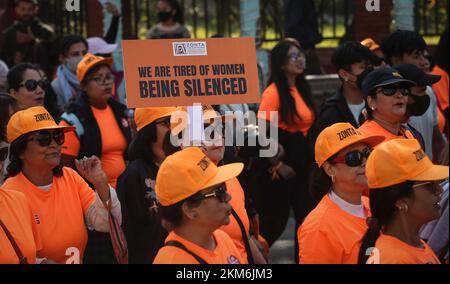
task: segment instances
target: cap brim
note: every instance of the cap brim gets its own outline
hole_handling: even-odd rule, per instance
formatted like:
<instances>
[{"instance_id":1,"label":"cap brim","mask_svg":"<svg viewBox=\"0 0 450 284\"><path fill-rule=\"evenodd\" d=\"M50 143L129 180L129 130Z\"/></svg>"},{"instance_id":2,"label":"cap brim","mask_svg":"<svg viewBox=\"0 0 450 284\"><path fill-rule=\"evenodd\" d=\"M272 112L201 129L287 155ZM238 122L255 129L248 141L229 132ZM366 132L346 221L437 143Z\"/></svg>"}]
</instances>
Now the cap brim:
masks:
<instances>
[{"instance_id":1,"label":"cap brim","mask_svg":"<svg viewBox=\"0 0 450 284\"><path fill-rule=\"evenodd\" d=\"M417 85L420 86L430 86L435 84L440 81L442 77L438 75L427 74L417 82Z\"/></svg>"},{"instance_id":2,"label":"cap brim","mask_svg":"<svg viewBox=\"0 0 450 284\"><path fill-rule=\"evenodd\" d=\"M234 164L230 164L218 167L218 171L216 175L206 184L200 189L198 190L201 190L220 184L232 179L236 177L243 171L244 165L243 163L232 163Z\"/></svg>"},{"instance_id":3,"label":"cap brim","mask_svg":"<svg viewBox=\"0 0 450 284\"><path fill-rule=\"evenodd\" d=\"M118 45L116 44L108 44L108 45L103 48L105 49L99 50L95 53L97 54L108 54L112 53L116 50Z\"/></svg>"},{"instance_id":4,"label":"cap brim","mask_svg":"<svg viewBox=\"0 0 450 284\"><path fill-rule=\"evenodd\" d=\"M426 170L415 177L413 178L409 178L409 180L414 181L439 181L447 179L449 176L449 167L447 166L433 165L431 167Z\"/></svg>"},{"instance_id":5,"label":"cap brim","mask_svg":"<svg viewBox=\"0 0 450 284\"><path fill-rule=\"evenodd\" d=\"M408 87L412 87L418 85L414 82L409 80L398 78L394 78L396 79L391 79L379 84L373 87L375 88L372 89L379 87L381 87L394 84L400 83L408 85Z\"/></svg>"},{"instance_id":6,"label":"cap brim","mask_svg":"<svg viewBox=\"0 0 450 284\"><path fill-rule=\"evenodd\" d=\"M37 131L46 130L63 130L64 133L68 132L75 131L76 128L72 126L56 126L52 127L46 127L35 130L33 132Z\"/></svg>"}]
</instances>

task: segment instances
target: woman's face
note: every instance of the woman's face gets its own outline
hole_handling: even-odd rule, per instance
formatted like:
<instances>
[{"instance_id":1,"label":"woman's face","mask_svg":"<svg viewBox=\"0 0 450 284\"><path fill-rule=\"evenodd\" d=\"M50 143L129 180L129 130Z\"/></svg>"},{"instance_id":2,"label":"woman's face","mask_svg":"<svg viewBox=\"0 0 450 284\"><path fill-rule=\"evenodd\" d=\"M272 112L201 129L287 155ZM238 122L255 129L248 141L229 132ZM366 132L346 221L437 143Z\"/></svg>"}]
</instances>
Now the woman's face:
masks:
<instances>
[{"instance_id":1,"label":"woman's face","mask_svg":"<svg viewBox=\"0 0 450 284\"><path fill-rule=\"evenodd\" d=\"M167 136L167 134L170 130L170 115L169 117L165 117L158 119L155 121L156 131L156 142L153 142L151 146L152 147L152 151L155 156L161 159L165 159L165 154L163 150L163 145Z\"/></svg>"},{"instance_id":2,"label":"woman's face","mask_svg":"<svg viewBox=\"0 0 450 284\"><path fill-rule=\"evenodd\" d=\"M38 82L42 82L43 79L39 72L33 69L29 69L24 72L20 87L16 90L11 90L11 95L17 99L18 103L18 107L21 109L26 109L31 107L40 106L44 106L45 90L41 84L35 84Z\"/></svg>"},{"instance_id":3,"label":"woman's face","mask_svg":"<svg viewBox=\"0 0 450 284\"><path fill-rule=\"evenodd\" d=\"M388 96L384 94L382 88L377 88L376 92L376 96L368 96L368 103L371 108L374 109L373 114L387 121L392 123L396 123L400 122L406 113L408 101L408 96L402 94L398 89L403 87L394 85L383 87L387 89L397 88L394 95Z\"/></svg>"},{"instance_id":4,"label":"woman's face","mask_svg":"<svg viewBox=\"0 0 450 284\"><path fill-rule=\"evenodd\" d=\"M157 7L157 12L172 12L172 8L168 2L166 1L158 1L157 4L156 9Z\"/></svg>"},{"instance_id":5,"label":"woman's face","mask_svg":"<svg viewBox=\"0 0 450 284\"><path fill-rule=\"evenodd\" d=\"M407 211L409 217L415 220L421 224L427 223L440 217L441 208L439 203L443 189L438 182L416 182L413 186L413 194L411 198L407 199L408 210Z\"/></svg>"},{"instance_id":6,"label":"woman's face","mask_svg":"<svg viewBox=\"0 0 450 284\"><path fill-rule=\"evenodd\" d=\"M204 226L210 228L218 228L224 225L228 225L230 221L231 207L229 203L232 197L226 192L226 188L225 184L222 184L203 190L200 192L204 197L201 202L199 206L192 209L197 217L195 220Z\"/></svg>"},{"instance_id":7,"label":"woman's face","mask_svg":"<svg viewBox=\"0 0 450 284\"><path fill-rule=\"evenodd\" d=\"M300 75L304 72L305 68L305 56L297 47L293 46L289 49L287 56L286 62L282 67L282 68L286 75L291 76L296 76Z\"/></svg>"},{"instance_id":8,"label":"woman's face","mask_svg":"<svg viewBox=\"0 0 450 284\"><path fill-rule=\"evenodd\" d=\"M347 191L350 193L361 193L368 189L367 178L365 174L365 166L367 161L367 157L370 152L370 147L364 143L357 143L346 148L339 152L334 161L324 164L325 170L329 176L335 176L335 181L334 186L342 191ZM344 160L355 163L351 165L360 164L356 166L348 166Z\"/></svg>"},{"instance_id":9,"label":"woman's face","mask_svg":"<svg viewBox=\"0 0 450 284\"><path fill-rule=\"evenodd\" d=\"M20 155L20 159L23 161L24 165L32 169L47 169L52 170L60 164L61 154L61 147L64 142L64 133L60 130L47 130L43 131L35 132L29 135L26 149L24 153Z\"/></svg>"},{"instance_id":10,"label":"woman's face","mask_svg":"<svg viewBox=\"0 0 450 284\"><path fill-rule=\"evenodd\" d=\"M111 98L113 89L114 77L109 66L103 65L102 67L92 74L89 75L85 80L83 90L87 93L89 100L93 103L98 103L102 104L106 103Z\"/></svg>"}]
</instances>

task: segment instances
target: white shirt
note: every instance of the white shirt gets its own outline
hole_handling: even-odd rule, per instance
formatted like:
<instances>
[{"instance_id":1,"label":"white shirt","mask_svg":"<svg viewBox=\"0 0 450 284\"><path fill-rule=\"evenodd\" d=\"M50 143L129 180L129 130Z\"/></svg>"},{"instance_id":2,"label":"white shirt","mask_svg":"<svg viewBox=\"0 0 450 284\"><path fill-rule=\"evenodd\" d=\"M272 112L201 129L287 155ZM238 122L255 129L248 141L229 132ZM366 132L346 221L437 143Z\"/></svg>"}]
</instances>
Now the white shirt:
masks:
<instances>
[{"instance_id":1,"label":"white shirt","mask_svg":"<svg viewBox=\"0 0 450 284\"><path fill-rule=\"evenodd\" d=\"M353 104L348 104L348 106L354 117L357 124L359 125L359 118L361 114L361 113L365 106L365 102L364 101L360 104L355 105Z\"/></svg>"},{"instance_id":2,"label":"white shirt","mask_svg":"<svg viewBox=\"0 0 450 284\"><path fill-rule=\"evenodd\" d=\"M348 202L339 197L334 191L329 192L329 197L333 203L335 203L340 209L353 216L355 216L361 218L367 218L367 212L366 212L362 203L359 205L355 205Z\"/></svg>"}]
</instances>

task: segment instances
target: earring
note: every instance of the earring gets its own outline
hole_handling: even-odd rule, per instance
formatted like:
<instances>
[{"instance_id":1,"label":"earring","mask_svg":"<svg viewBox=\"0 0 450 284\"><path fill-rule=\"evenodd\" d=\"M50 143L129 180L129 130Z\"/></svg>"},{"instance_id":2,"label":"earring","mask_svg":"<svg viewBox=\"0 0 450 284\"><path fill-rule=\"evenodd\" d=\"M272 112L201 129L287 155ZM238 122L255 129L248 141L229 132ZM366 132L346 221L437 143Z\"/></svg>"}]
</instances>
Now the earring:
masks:
<instances>
[{"instance_id":1,"label":"earring","mask_svg":"<svg viewBox=\"0 0 450 284\"><path fill-rule=\"evenodd\" d=\"M371 109L373 111L377 110L375 109L377 108L372 106Z\"/></svg>"},{"instance_id":2,"label":"earring","mask_svg":"<svg viewBox=\"0 0 450 284\"><path fill-rule=\"evenodd\" d=\"M331 176L332 181L333 185L335 183L336 179L334 175Z\"/></svg>"}]
</instances>

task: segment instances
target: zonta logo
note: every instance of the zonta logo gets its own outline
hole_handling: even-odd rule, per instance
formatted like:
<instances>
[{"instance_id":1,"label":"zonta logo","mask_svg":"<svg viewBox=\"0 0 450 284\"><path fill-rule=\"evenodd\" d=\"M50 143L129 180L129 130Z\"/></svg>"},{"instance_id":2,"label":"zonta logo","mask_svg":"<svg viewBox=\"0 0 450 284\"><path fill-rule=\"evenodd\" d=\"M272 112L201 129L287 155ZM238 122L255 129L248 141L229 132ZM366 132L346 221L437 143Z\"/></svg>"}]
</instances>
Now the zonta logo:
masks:
<instances>
[{"instance_id":1,"label":"zonta logo","mask_svg":"<svg viewBox=\"0 0 450 284\"><path fill-rule=\"evenodd\" d=\"M72 12L77 11L75 12L80 12L80 0L66 0L66 6L65 4L66 9L68 12Z\"/></svg>"},{"instance_id":2,"label":"zonta logo","mask_svg":"<svg viewBox=\"0 0 450 284\"><path fill-rule=\"evenodd\" d=\"M367 11L369 12L373 12L375 11L380 12L380 0L366 0L366 4L365 6Z\"/></svg>"}]
</instances>

